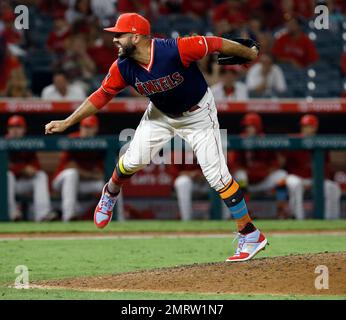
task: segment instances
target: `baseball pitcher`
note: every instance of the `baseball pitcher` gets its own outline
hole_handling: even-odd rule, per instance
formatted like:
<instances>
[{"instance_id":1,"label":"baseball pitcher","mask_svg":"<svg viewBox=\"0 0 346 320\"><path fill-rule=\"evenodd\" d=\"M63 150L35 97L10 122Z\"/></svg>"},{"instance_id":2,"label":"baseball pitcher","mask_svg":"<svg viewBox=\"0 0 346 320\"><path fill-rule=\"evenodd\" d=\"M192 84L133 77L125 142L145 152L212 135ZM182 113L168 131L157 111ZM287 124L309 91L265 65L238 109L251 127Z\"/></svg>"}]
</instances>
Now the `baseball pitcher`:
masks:
<instances>
[{"instance_id":1,"label":"baseball pitcher","mask_svg":"<svg viewBox=\"0 0 346 320\"><path fill-rule=\"evenodd\" d=\"M150 101L127 151L119 159L111 178L104 187L100 201L95 210L94 221L97 227L103 228L111 221L113 209L116 203L122 184L139 170L148 164L157 152L173 137L177 134L190 145L196 156L207 181L220 195L225 202L237 224L238 232L238 247L235 254L225 261L243 261L251 259L267 245L267 239L254 225L249 215L243 195L237 182L232 178L223 155L216 108L214 98L202 74L196 65L196 61L211 53L219 52L218 62L222 64L248 63L256 59L258 54L258 45L250 39L233 41L219 37L207 36L178 37L177 39L154 39L150 37L150 23L143 17L135 13L127 13L119 16L115 26L104 30L114 33L114 43L119 49L118 58L112 65L100 88L87 98L76 111L66 119L48 123L45 128L47 134L62 132L72 125L95 113L104 106L120 91L129 85L142 95L148 97Z\"/></svg>"}]
</instances>

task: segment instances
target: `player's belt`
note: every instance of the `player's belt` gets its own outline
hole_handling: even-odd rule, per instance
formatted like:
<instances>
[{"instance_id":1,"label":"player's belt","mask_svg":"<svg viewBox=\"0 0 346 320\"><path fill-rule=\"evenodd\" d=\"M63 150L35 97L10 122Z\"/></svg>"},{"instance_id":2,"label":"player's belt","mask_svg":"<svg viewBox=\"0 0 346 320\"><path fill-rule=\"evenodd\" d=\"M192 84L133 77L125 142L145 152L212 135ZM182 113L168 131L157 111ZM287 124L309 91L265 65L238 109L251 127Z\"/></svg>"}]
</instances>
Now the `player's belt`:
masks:
<instances>
[{"instance_id":1,"label":"player's belt","mask_svg":"<svg viewBox=\"0 0 346 320\"><path fill-rule=\"evenodd\" d=\"M181 117L185 115L187 111L188 112L192 112L198 110L200 107L197 105L195 105L193 106L188 110L184 112L178 113L165 113L165 115L169 116L167 117L176 118Z\"/></svg>"}]
</instances>

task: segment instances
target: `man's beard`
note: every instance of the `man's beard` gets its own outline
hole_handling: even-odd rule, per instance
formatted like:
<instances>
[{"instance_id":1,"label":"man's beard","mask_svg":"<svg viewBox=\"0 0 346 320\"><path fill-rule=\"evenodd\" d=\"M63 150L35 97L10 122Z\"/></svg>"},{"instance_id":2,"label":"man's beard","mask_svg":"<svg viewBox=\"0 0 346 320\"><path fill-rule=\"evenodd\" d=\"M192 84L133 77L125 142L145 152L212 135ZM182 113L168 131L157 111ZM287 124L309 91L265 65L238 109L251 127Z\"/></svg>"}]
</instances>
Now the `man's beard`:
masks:
<instances>
[{"instance_id":1,"label":"man's beard","mask_svg":"<svg viewBox=\"0 0 346 320\"><path fill-rule=\"evenodd\" d=\"M121 47L121 51L122 51L120 54L120 50L119 48L118 57L123 58L127 58L131 57L136 49L136 46L132 44L129 44L129 45L125 47Z\"/></svg>"}]
</instances>

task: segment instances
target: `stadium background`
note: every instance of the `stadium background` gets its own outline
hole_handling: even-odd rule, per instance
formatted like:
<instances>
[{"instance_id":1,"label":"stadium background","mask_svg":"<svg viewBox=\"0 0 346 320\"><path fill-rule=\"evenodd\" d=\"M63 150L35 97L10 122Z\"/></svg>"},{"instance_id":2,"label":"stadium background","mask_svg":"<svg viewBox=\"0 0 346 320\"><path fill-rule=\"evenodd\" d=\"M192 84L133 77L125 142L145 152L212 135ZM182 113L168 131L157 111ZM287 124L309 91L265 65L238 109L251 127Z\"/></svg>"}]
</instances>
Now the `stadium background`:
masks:
<instances>
[{"instance_id":1,"label":"stadium background","mask_svg":"<svg viewBox=\"0 0 346 320\"><path fill-rule=\"evenodd\" d=\"M185 222L165 220L178 218L176 199L171 187L172 180L168 180L167 188L160 188L154 183L132 188L132 196L125 194L125 201L130 205L142 200L137 210L156 202L162 206L165 219L114 221L104 230L97 229L92 221L54 222L0 222L0 300L13 299L237 299L346 299L346 253L346 220L279 220L275 217L273 195L252 199L248 205L259 217L273 219L256 219L256 226L265 233L271 245L250 262L231 264L222 261L235 251L236 243L232 241L233 222L209 220L210 200L195 201L195 208L203 219ZM0 220L5 198L3 187L6 183L5 155L7 122L11 116L17 114L25 117L30 138L10 144L17 149L50 140L53 145L60 141L66 146L76 143L64 135L44 137L44 125L54 119L60 119L71 113L79 103L76 96L62 101L52 101L41 97L44 88L52 83L54 73L63 70L71 84L85 97L98 87L117 54L110 37L101 28L113 24L120 13L130 11L141 13L151 19L154 36L175 36L195 33L252 37L260 41L263 53L271 53L274 44L286 25L286 18L299 16L304 31L312 41L318 54L318 59L298 68L275 61L282 70L287 83L287 91L254 98L250 91L250 99L242 101L221 101L217 103L221 128L227 129L230 139L237 139L242 130L241 119L249 112L257 112L262 118L270 146L274 144L270 134L278 134L281 140L299 132L299 121L304 114L311 113L319 117L320 123L318 142L331 145L335 142L345 147L346 79L346 4L344 0L326 1L329 8L329 30L316 30L313 25L315 0L235 0L231 1L195 0L28 0L16 1L0 0ZM114 147L118 134L125 128L136 128L147 103L146 99L138 98L131 89L123 92L99 113L100 128L99 141L109 140ZM344 151L331 151L331 177L338 180L346 193L346 159ZM30 14L28 31L14 29L14 8L18 5L27 5ZM59 152L39 151L38 155L42 166L52 178L59 161ZM211 86L222 79L213 57L208 61L203 61L201 66ZM316 266L329 268L329 290L316 288ZM131 218L158 218L156 210L132 211ZM82 216L89 219L99 196L95 194ZM250 68L243 68L238 80L245 83ZM311 217L313 208L309 195L305 204ZM17 290L26 287L24 270L28 271L29 290ZM146 178L155 180L160 176L149 171ZM60 199L54 194L54 208L60 208ZM32 201L31 197L18 199L26 204ZM346 205L343 199L342 218L346 216ZM157 191L166 193L161 197L157 197ZM329 139L331 135L337 135L337 140ZM68 133L78 130L75 125ZM260 136L259 142L263 145L264 141ZM113 308L114 315L119 311Z\"/></svg>"},{"instance_id":2,"label":"stadium background","mask_svg":"<svg viewBox=\"0 0 346 320\"><path fill-rule=\"evenodd\" d=\"M94 91L100 84L117 53L112 43L112 36L101 29L114 23L118 15L124 12L134 11L145 15L152 23L153 37L173 37L194 34L211 34L236 37L251 37L260 41L262 54L274 54L274 62L278 55L272 49L284 30L286 21L291 17L298 17L304 32L312 40L318 55L298 68L287 63L276 62L283 72L288 89L277 94L256 95L249 92L250 99L245 101L218 101L220 127L235 135L241 132L241 120L246 112L255 111L262 116L265 133L286 135L299 132L299 121L302 115L308 112L317 115L320 121L319 133L345 135L346 89L346 23L345 17L346 7L344 1L326 1L330 11L329 30L316 30L313 23L315 16L314 5L325 2L287 0L275 1L260 0L256 1L121 1L67 1L38 1L2 1L0 8L0 32L2 59L0 81L0 134L5 136L7 119L13 114L21 114L25 116L28 126L28 135L42 135L44 126L48 121L67 116L76 106L78 101L65 100L52 102L41 98L43 89L52 83L54 74L63 71L69 82L80 88L85 97ZM116 135L126 128L135 128L147 103L133 91L129 89L124 91L106 108L99 115L101 135ZM158 197L167 209L169 199L172 208L165 218L177 218L174 195L169 185L163 194L157 194L157 184L141 187L147 191L142 204ZM345 152L331 152L331 178L337 179L346 192L346 161ZM29 7L29 30L17 30L14 26L14 6L23 4ZM217 83L222 76L213 56L201 62L201 67L211 85ZM56 153L39 152L39 157L43 168L52 176L58 163ZM144 212L133 210L131 218L155 218L155 208ZM138 189L134 186L125 199L130 204L137 200L135 195ZM273 213L266 214L272 204L271 200L260 211L260 217L273 217ZM249 67L241 69L237 76L239 81L246 82ZM209 201L202 201L198 207L206 214ZM344 202L342 216L346 215ZM76 126L67 133L75 131ZM87 211L84 216L91 216Z\"/></svg>"}]
</instances>

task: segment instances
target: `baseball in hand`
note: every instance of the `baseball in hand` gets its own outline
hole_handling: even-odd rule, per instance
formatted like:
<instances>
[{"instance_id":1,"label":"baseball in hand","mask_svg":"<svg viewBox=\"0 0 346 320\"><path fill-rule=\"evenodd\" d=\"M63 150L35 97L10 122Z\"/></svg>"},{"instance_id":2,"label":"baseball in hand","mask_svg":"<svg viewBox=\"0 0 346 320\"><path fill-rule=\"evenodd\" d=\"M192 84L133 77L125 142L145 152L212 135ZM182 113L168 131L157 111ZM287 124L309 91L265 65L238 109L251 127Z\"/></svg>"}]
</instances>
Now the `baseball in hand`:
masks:
<instances>
[{"instance_id":1,"label":"baseball in hand","mask_svg":"<svg viewBox=\"0 0 346 320\"><path fill-rule=\"evenodd\" d=\"M45 134L50 134L63 132L67 127L66 122L63 120L58 120L56 121L51 121L50 123L46 124L45 129Z\"/></svg>"}]
</instances>

